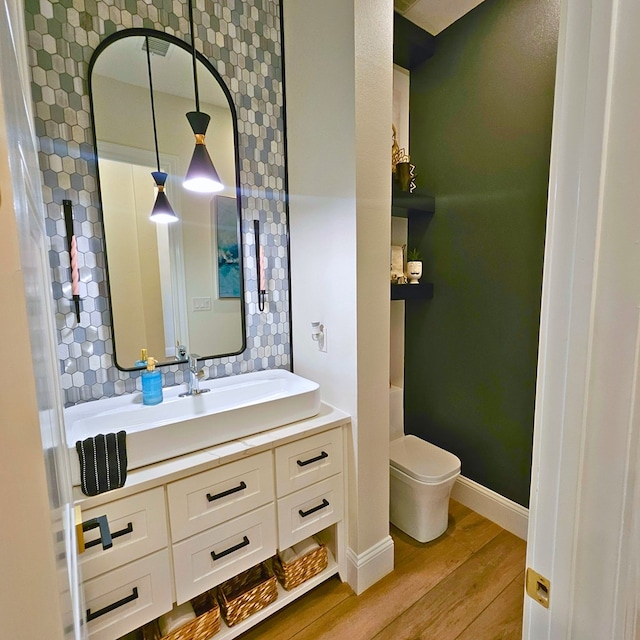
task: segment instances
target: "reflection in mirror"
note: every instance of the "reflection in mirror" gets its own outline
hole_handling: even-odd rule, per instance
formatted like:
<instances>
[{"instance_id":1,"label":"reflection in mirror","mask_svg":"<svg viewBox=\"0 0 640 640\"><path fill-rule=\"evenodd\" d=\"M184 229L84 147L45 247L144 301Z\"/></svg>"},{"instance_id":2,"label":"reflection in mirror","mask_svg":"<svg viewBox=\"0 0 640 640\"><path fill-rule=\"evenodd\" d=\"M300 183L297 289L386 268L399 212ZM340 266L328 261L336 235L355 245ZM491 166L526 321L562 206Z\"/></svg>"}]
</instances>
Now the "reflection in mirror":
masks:
<instances>
[{"instance_id":1,"label":"reflection in mirror","mask_svg":"<svg viewBox=\"0 0 640 640\"><path fill-rule=\"evenodd\" d=\"M133 369L143 347L163 365L183 360L185 353L198 353L202 358L240 353L244 348L244 313L239 201L236 196L238 179L235 116L216 76L199 60L198 71L201 110L212 116L207 135L207 147L225 187L219 194L200 194L185 190L181 184L193 151L193 136L185 114L194 109L191 54L170 37L149 31L153 88L161 170L168 174L166 193L180 221L169 225L155 224L148 219L156 196L151 172L156 170L149 79L144 34L116 38L97 51L89 74L108 271L116 362L120 369Z\"/></svg>"}]
</instances>

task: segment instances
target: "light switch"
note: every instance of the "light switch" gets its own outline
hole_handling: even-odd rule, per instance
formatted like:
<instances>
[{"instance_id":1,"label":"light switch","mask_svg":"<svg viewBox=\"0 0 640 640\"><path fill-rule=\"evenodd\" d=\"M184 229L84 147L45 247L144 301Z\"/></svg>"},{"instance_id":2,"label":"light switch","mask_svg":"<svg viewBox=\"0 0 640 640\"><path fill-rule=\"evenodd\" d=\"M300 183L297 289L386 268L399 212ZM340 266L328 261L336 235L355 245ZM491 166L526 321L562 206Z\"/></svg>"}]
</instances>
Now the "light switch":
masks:
<instances>
[{"instance_id":1,"label":"light switch","mask_svg":"<svg viewBox=\"0 0 640 640\"><path fill-rule=\"evenodd\" d=\"M211 297L193 297L192 300L192 309L194 312L199 311L211 311Z\"/></svg>"}]
</instances>

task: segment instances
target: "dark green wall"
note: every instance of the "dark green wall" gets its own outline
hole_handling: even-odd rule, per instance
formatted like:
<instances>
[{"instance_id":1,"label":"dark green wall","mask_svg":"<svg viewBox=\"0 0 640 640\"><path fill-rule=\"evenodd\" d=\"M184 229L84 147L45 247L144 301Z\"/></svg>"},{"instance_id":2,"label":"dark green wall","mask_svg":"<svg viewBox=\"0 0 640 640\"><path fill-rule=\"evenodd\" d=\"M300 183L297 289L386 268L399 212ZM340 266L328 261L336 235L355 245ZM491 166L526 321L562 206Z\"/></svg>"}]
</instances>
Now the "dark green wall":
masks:
<instances>
[{"instance_id":1,"label":"dark green wall","mask_svg":"<svg viewBox=\"0 0 640 640\"><path fill-rule=\"evenodd\" d=\"M531 459L540 303L559 8L559 0L488 0L436 37L436 54L411 73L410 140L411 161L417 166L418 186L436 195L436 212L429 220L411 221L409 244L422 248L425 279L435 283L434 299L427 303L406 303L405 415L406 429L460 456L463 475L521 504L528 505Z\"/></svg>"}]
</instances>

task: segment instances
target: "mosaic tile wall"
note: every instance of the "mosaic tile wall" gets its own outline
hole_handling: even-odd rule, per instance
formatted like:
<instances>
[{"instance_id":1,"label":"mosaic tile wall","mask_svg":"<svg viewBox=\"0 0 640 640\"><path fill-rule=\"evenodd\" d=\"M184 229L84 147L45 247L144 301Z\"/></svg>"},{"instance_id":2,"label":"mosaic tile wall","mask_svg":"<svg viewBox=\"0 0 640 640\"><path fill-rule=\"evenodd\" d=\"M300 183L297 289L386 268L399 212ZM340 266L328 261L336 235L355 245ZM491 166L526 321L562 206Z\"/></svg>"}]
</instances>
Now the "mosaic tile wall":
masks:
<instances>
[{"instance_id":1,"label":"mosaic tile wall","mask_svg":"<svg viewBox=\"0 0 640 640\"><path fill-rule=\"evenodd\" d=\"M186 0L25 0L36 131L40 144L40 155L53 292L55 302L61 378L67 406L83 401L129 393L141 388L140 373L119 371L114 364L109 302L106 294L105 265L87 87L88 62L100 41L117 30L139 27L160 30L189 42L188 6ZM197 49L209 59L230 88L237 111L240 143L240 178L242 191L244 267L247 349L239 356L204 361L205 377L218 377L265 369L290 367L290 344L284 140L280 15L280 0L193 0ZM65 198L73 201L82 304L79 324L76 320L72 303L62 202ZM257 217L261 219L269 297L264 313L258 311L252 222ZM161 367L165 386L183 383L185 365Z\"/></svg>"}]
</instances>

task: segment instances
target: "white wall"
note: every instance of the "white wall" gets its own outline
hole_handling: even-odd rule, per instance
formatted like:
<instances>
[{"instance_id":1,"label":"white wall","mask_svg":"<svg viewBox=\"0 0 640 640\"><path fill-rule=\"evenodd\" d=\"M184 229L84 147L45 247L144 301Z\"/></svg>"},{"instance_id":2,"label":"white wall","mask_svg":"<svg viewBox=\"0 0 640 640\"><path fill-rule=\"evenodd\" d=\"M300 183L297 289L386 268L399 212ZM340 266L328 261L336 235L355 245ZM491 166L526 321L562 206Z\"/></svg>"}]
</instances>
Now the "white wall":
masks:
<instances>
[{"instance_id":1,"label":"white wall","mask_svg":"<svg viewBox=\"0 0 640 640\"><path fill-rule=\"evenodd\" d=\"M401 300L391 301L390 316L390 415L389 439L394 440L404 434L404 363L405 341L405 301ZM391 245L406 246L408 239L408 218L391 217Z\"/></svg>"},{"instance_id":2,"label":"white wall","mask_svg":"<svg viewBox=\"0 0 640 640\"><path fill-rule=\"evenodd\" d=\"M392 543L388 533L389 287L392 75L392 1L346 0L284 0L284 30L290 213L293 359L295 372L320 382L324 401L351 413L353 425L349 485L349 513L350 583L359 593L392 568ZM327 331L327 352L320 352L310 336L310 322L322 321Z\"/></svg>"}]
</instances>

